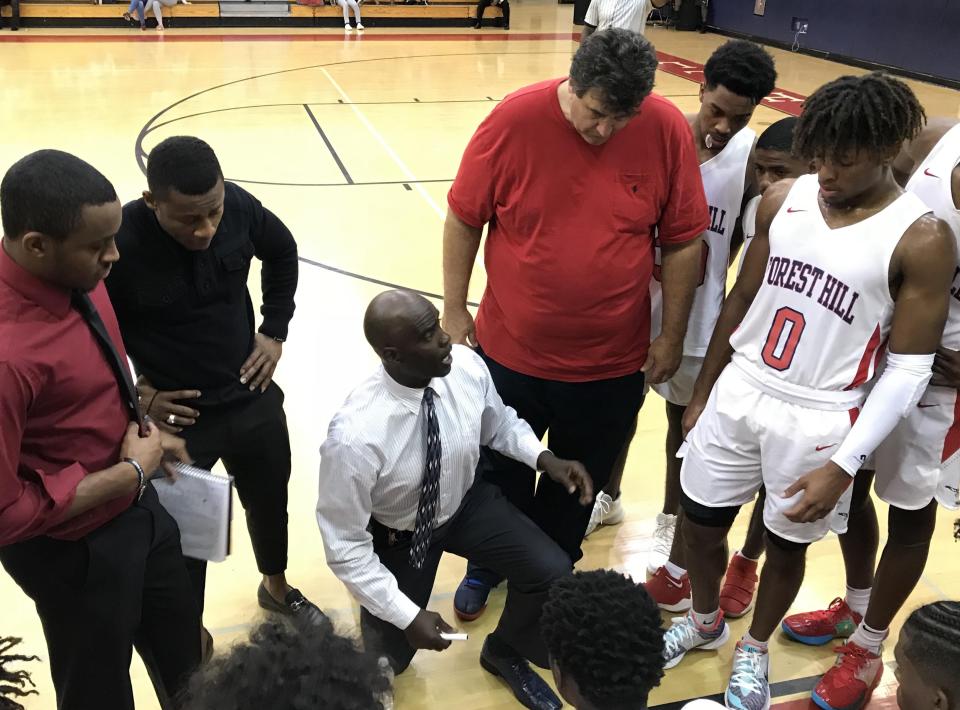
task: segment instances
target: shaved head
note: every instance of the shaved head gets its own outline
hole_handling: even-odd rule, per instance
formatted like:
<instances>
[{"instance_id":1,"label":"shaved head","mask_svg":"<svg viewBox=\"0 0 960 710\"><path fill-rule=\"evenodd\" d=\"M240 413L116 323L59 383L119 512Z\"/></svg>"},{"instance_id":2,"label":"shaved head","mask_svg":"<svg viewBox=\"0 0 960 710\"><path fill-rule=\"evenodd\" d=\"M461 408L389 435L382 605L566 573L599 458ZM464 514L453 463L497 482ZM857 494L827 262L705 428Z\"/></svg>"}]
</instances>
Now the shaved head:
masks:
<instances>
[{"instance_id":1,"label":"shaved head","mask_svg":"<svg viewBox=\"0 0 960 710\"><path fill-rule=\"evenodd\" d=\"M432 302L417 293L407 290L390 290L377 295L368 306L364 318L364 333L368 342L380 358L389 374L400 383L410 386L425 386L433 377L442 377L449 373L451 360L451 348L449 336L440 327L439 312Z\"/></svg>"},{"instance_id":2,"label":"shaved head","mask_svg":"<svg viewBox=\"0 0 960 710\"><path fill-rule=\"evenodd\" d=\"M377 295L369 304L364 316L364 334L369 344L377 351L391 344L405 327L410 325L421 315L432 308L431 303L421 295L407 290L390 290Z\"/></svg>"}]
</instances>

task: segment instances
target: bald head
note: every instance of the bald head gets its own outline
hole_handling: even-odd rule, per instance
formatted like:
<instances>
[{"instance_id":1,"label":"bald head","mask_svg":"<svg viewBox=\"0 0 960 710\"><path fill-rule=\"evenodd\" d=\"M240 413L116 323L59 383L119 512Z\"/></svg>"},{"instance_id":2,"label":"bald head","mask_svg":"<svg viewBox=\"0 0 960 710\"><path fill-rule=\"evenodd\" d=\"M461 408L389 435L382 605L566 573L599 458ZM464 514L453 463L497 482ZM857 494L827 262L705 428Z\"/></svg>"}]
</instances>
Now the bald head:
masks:
<instances>
[{"instance_id":1,"label":"bald head","mask_svg":"<svg viewBox=\"0 0 960 710\"><path fill-rule=\"evenodd\" d=\"M392 344L405 328L409 328L417 319L433 308L432 304L425 298L411 291L403 290L392 290L378 294L368 305L364 319L364 334L369 344L377 351Z\"/></svg>"},{"instance_id":2,"label":"bald head","mask_svg":"<svg viewBox=\"0 0 960 710\"><path fill-rule=\"evenodd\" d=\"M436 377L446 376L450 369L450 338L440 327L438 310L429 300L418 294L405 290L391 290L377 295L368 306L364 319L364 331L366 339L381 359L389 373L398 381L409 386L426 386L418 384Z\"/></svg>"}]
</instances>

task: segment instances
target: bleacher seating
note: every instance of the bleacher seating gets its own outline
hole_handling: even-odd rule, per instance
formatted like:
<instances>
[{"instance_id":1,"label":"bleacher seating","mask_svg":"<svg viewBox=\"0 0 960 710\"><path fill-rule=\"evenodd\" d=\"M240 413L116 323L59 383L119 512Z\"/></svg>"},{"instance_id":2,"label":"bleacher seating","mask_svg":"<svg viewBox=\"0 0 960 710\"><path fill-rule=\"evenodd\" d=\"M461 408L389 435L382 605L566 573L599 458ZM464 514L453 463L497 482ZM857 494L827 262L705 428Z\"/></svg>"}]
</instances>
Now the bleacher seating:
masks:
<instances>
[{"instance_id":1,"label":"bleacher seating","mask_svg":"<svg viewBox=\"0 0 960 710\"><path fill-rule=\"evenodd\" d=\"M297 3L284 0L258 0L241 4L237 1L221 3L215 0L194 0L188 5L180 4L164 9L164 23L170 29L181 27L252 26L275 27L342 27L342 11L338 5ZM461 0L440 0L427 5L394 3L389 0L366 0L363 4L363 19L366 26L467 27L475 12L475 4ZM50 2L21 0L21 27L128 27L121 16L126 9L126 3L95 4L91 2ZM485 26L501 24L499 6L490 6L485 19ZM10 8L4 6L3 13L8 17ZM148 24L152 27L152 16L148 16ZM242 12L245 6L250 12Z\"/></svg>"}]
</instances>

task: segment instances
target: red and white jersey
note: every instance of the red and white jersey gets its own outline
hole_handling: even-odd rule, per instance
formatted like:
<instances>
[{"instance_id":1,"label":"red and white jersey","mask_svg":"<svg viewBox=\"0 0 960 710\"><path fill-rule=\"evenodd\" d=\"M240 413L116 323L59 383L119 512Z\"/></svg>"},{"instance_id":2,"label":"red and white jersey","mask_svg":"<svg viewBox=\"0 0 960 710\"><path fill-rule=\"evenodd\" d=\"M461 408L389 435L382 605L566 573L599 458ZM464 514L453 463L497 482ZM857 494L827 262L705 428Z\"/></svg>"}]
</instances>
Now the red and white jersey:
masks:
<instances>
[{"instance_id":1,"label":"red and white jersey","mask_svg":"<svg viewBox=\"0 0 960 710\"><path fill-rule=\"evenodd\" d=\"M769 232L770 253L762 283L741 325L730 338L734 362L768 389L822 409L849 408L862 398L861 386L873 378L890 329L894 304L889 288L889 266L893 252L906 230L930 209L915 195L907 191L882 211L858 223L840 228L829 228L818 205L819 182L816 174L798 177L773 220Z\"/></svg>"},{"instance_id":2,"label":"red and white jersey","mask_svg":"<svg viewBox=\"0 0 960 710\"><path fill-rule=\"evenodd\" d=\"M919 197L934 213L937 217L945 221L951 227L960 252L960 213L955 204L952 192L952 172L960 162L960 123L942 137L918 167L908 182L906 189ZM960 264L955 270L954 280L951 289L950 309L942 340L943 345L954 350L960 349Z\"/></svg>"},{"instance_id":3,"label":"red and white jersey","mask_svg":"<svg viewBox=\"0 0 960 710\"><path fill-rule=\"evenodd\" d=\"M700 280L691 309L684 345L683 354L702 357L706 351L725 298L732 235L741 212L746 174L757 133L745 127L733 136L724 149L700 166L704 190L711 216L711 225L703 236ZM651 281L651 339L660 334L662 319L662 292L659 279L661 259L660 250L656 248L654 277Z\"/></svg>"}]
</instances>

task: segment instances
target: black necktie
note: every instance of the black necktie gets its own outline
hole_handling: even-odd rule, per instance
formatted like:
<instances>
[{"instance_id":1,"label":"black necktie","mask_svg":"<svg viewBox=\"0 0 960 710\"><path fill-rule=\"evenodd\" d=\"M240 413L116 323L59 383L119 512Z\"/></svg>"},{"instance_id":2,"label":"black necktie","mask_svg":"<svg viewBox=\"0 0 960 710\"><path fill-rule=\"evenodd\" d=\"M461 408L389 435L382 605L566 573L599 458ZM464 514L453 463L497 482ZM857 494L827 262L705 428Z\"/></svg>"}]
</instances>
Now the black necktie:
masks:
<instances>
[{"instance_id":1,"label":"black necktie","mask_svg":"<svg viewBox=\"0 0 960 710\"><path fill-rule=\"evenodd\" d=\"M426 462L422 482L414 531L410 551L410 563L416 570L421 568L428 552L436 519L438 503L442 453L439 428L434 403L434 391L428 387L424 390L422 405L426 413Z\"/></svg>"},{"instance_id":2,"label":"black necktie","mask_svg":"<svg viewBox=\"0 0 960 710\"><path fill-rule=\"evenodd\" d=\"M138 394L126 363L120 357L95 306L87 294L83 292L74 292L71 299L72 305L81 315L87 323L94 335L116 379L122 395L129 409L131 420L135 421L142 425L143 423L138 404Z\"/></svg>"}]
</instances>

